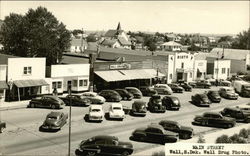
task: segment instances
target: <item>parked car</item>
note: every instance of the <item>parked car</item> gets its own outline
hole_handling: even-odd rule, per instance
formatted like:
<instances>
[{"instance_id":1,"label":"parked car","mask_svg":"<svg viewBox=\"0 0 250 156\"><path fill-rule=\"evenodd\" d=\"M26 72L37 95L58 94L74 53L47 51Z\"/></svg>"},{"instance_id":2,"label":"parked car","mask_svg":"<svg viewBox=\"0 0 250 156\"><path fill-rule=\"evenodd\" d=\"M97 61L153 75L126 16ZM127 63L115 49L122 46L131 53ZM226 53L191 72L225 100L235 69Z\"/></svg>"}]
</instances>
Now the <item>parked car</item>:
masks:
<instances>
[{"instance_id":1,"label":"parked car","mask_svg":"<svg viewBox=\"0 0 250 156\"><path fill-rule=\"evenodd\" d=\"M104 113L102 105L90 105L89 108L88 120L91 121L97 121L102 122L104 118Z\"/></svg>"},{"instance_id":2,"label":"parked car","mask_svg":"<svg viewBox=\"0 0 250 156\"><path fill-rule=\"evenodd\" d=\"M124 100L132 100L134 98L133 94L129 93L127 90L123 89L115 89L115 91L119 93L119 94L122 98Z\"/></svg>"},{"instance_id":3,"label":"parked car","mask_svg":"<svg viewBox=\"0 0 250 156\"><path fill-rule=\"evenodd\" d=\"M210 103L211 103L208 98L206 94L196 94L192 96L191 97L192 103L196 105L201 106L210 107Z\"/></svg>"},{"instance_id":4,"label":"parked car","mask_svg":"<svg viewBox=\"0 0 250 156\"><path fill-rule=\"evenodd\" d=\"M240 108L238 109L245 111L249 111L250 113L250 103L245 105L236 106L236 108Z\"/></svg>"},{"instance_id":5,"label":"parked car","mask_svg":"<svg viewBox=\"0 0 250 156\"><path fill-rule=\"evenodd\" d=\"M227 108L224 108L221 112L222 115L225 116L235 118L236 120L237 121L250 123L250 111L244 110L243 110L239 108L225 107Z\"/></svg>"},{"instance_id":6,"label":"parked car","mask_svg":"<svg viewBox=\"0 0 250 156\"><path fill-rule=\"evenodd\" d=\"M236 92L243 97L250 97L250 83L245 81L234 81L233 86Z\"/></svg>"},{"instance_id":7,"label":"parked car","mask_svg":"<svg viewBox=\"0 0 250 156\"><path fill-rule=\"evenodd\" d=\"M132 107L131 112L130 110L131 115L146 116L147 110L146 106L146 102L145 102L141 100L135 100L132 105Z\"/></svg>"},{"instance_id":8,"label":"parked car","mask_svg":"<svg viewBox=\"0 0 250 156\"><path fill-rule=\"evenodd\" d=\"M179 110L181 106L180 103L180 99L179 101L178 97L172 96L164 96L162 99L162 104L167 108L165 109L172 110Z\"/></svg>"},{"instance_id":9,"label":"parked car","mask_svg":"<svg viewBox=\"0 0 250 156\"><path fill-rule=\"evenodd\" d=\"M163 120L159 122L159 126L160 125L166 130L178 133L180 138L183 139L187 139L192 138L193 134L193 128L184 126L181 126L178 122L169 120Z\"/></svg>"},{"instance_id":10,"label":"parked car","mask_svg":"<svg viewBox=\"0 0 250 156\"><path fill-rule=\"evenodd\" d=\"M196 83L198 82L191 81L193 82L188 82L188 86L189 85L193 88L197 87L196 86Z\"/></svg>"},{"instance_id":11,"label":"parked car","mask_svg":"<svg viewBox=\"0 0 250 156\"><path fill-rule=\"evenodd\" d=\"M67 122L68 116L69 115L63 112L52 112L54 111L51 112L47 115L45 120L43 124L41 125L41 129L44 130L60 130Z\"/></svg>"},{"instance_id":12,"label":"parked car","mask_svg":"<svg viewBox=\"0 0 250 156\"><path fill-rule=\"evenodd\" d=\"M176 84L168 84L168 85L172 90L173 92L178 93L183 93L184 89L183 88Z\"/></svg>"},{"instance_id":13,"label":"parked car","mask_svg":"<svg viewBox=\"0 0 250 156\"><path fill-rule=\"evenodd\" d=\"M119 94L120 93L118 93L114 90L101 90L103 91L99 92L99 95L104 97L106 100L106 101L113 102L119 102L123 99L122 98Z\"/></svg>"},{"instance_id":14,"label":"parked car","mask_svg":"<svg viewBox=\"0 0 250 156\"><path fill-rule=\"evenodd\" d=\"M92 104L102 104L107 100L105 98L101 96L94 92L84 92L82 95L83 97L89 99L90 100Z\"/></svg>"},{"instance_id":15,"label":"parked car","mask_svg":"<svg viewBox=\"0 0 250 156\"><path fill-rule=\"evenodd\" d=\"M85 96L79 95L68 95L65 97L60 97L60 99L62 99L66 105L70 105L70 99L71 101L71 105L74 106L88 106L92 103L91 102L88 98L83 97Z\"/></svg>"},{"instance_id":16,"label":"parked car","mask_svg":"<svg viewBox=\"0 0 250 156\"><path fill-rule=\"evenodd\" d=\"M166 84L156 84L155 86L154 84L154 89L160 94L171 95L173 92L171 88Z\"/></svg>"},{"instance_id":17,"label":"parked car","mask_svg":"<svg viewBox=\"0 0 250 156\"><path fill-rule=\"evenodd\" d=\"M54 109L58 108L56 109L64 108L65 104L61 99L56 96L47 95L43 95L45 96L34 98L33 97L29 103L28 107L34 108L37 107L51 108Z\"/></svg>"},{"instance_id":18,"label":"parked car","mask_svg":"<svg viewBox=\"0 0 250 156\"><path fill-rule=\"evenodd\" d=\"M238 98L238 94L234 92L236 91L231 87L223 87L219 89L219 92L220 96L224 98L229 99L237 100Z\"/></svg>"},{"instance_id":19,"label":"parked car","mask_svg":"<svg viewBox=\"0 0 250 156\"><path fill-rule=\"evenodd\" d=\"M98 135L100 136L95 136L86 140L82 141L79 145L79 149L76 150L76 155L94 156L99 155L104 156L102 155L107 155L109 156L114 155L127 156L132 154L134 150L133 147L133 146L130 142L126 142L118 141L120 140L116 137L114 136L102 135Z\"/></svg>"},{"instance_id":20,"label":"parked car","mask_svg":"<svg viewBox=\"0 0 250 156\"><path fill-rule=\"evenodd\" d=\"M6 128L6 123L5 122L1 122L0 120L0 133L2 133L4 128Z\"/></svg>"},{"instance_id":21,"label":"parked car","mask_svg":"<svg viewBox=\"0 0 250 156\"><path fill-rule=\"evenodd\" d=\"M192 91L192 89L193 87L187 83L185 82L181 83L179 83L182 88L184 88L185 91Z\"/></svg>"},{"instance_id":22,"label":"parked car","mask_svg":"<svg viewBox=\"0 0 250 156\"><path fill-rule=\"evenodd\" d=\"M142 98L142 94L140 90L138 88L134 87L125 87L125 88L129 93L133 94L134 98L138 99Z\"/></svg>"},{"instance_id":23,"label":"parked car","mask_svg":"<svg viewBox=\"0 0 250 156\"><path fill-rule=\"evenodd\" d=\"M201 80L196 82L196 86L194 87L201 88L210 88L211 87L211 83L207 80Z\"/></svg>"},{"instance_id":24,"label":"parked car","mask_svg":"<svg viewBox=\"0 0 250 156\"><path fill-rule=\"evenodd\" d=\"M233 118L223 116L221 113L211 112L206 112L201 115L199 115L195 116L194 121L192 123L194 124L198 124L204 126L208 126L219 127L217 126L221 127L221 126L223 127L230 128L234 126L235 126L236 122L237 121Z\"/></svg>"},{"instance_id":25,"label":"parked car","mask_svg":"<svg viewBox=\"0 0 250 156\"><path fill-rule=\"evenodd\" d=\"M148 106L148 110L151 112L156 112L165 113L166 109L166 107L162 105L161 96L159 95L154 95L149 99Z\"/></svg>"},{"instance_id":26,"label":"parked car","mask_svg":"<svg viewBox=\"0 0 250 156\"><path fill-rule=\"evenodd\" d=\"M118 103L112 103L110 106L108 115L110 116L107 116L111 119L118 119L123 120L125 117L125 111L124 113L122 104Z\"/></svg>"},{"instance_id":27,"label":"parked car","mask_svg":"<svg viewBox=\"0 0 250 156\"><path fill-rule=\"evenodd\" d=\"M164 144L168 142L177 142L179 138L179 137L178 133L173 132L164 130L164 128L162 126L154 124L152 124L147 127L135 129L132 133L132 138L139 141L147 141L160 143Z\"/></svg>"},{"instance_id":28,"label":"parked car","mask_svg":"<svg viewBox=\"0 0 250 156\"><path fill-rule=\"evenodd\" d=\"M211 102L215 102L219 103L221 100L221 98L218 91L214 90L210 90L207 92L207 96Z\"/></svg>"},{"instance_id":29,"label":"parked car","mask_svg":"<svg viewBox=\"0 0 250 156\"><path fill-rule=\"evenodd\" d=\"M155 95L159 93L153 88L155 87L147 86L140 86L140 91L142 92L143 96L149 96L152 97L150 96Z\"/></svg>"}]
</instances>

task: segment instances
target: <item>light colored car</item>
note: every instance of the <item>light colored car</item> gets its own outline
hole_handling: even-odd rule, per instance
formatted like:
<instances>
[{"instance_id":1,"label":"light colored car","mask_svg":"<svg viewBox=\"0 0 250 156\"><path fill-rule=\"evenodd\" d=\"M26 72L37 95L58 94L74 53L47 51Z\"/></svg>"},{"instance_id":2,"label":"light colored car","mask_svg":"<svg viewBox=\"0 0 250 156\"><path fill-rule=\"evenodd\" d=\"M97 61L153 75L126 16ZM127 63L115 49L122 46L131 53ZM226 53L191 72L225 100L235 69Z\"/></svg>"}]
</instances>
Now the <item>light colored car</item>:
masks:
<instances>
[{"instance_id":1,"label":"light colored car","mask_svg":"<svg viewBox=\"0 0 250 156\"><path fill-rule=\"evenodd\" d=\"M102 104L107 100L105 98L101 96L94 92L84 92L82 95L83 97L88 99L92 102L90 103L97 104Z\"/></svg>"},{"instance_id":2,"label":"light colored car","mask_svg":"<svg viewBox=\"0 0 250 156\"><path fill-rule=\"evenodd\" d=\"M109 114L108 114L110 119L118 119L123 120L125 117L125 112L124 112L122 104L118 103L112 103L110 106L109 110Z\"/></svg>"},{"instance_id":3,"label":"light colored car","mask_svg":"<svg viewBox=\"0 0 250 156\"><path fill-rule=\"evenodd\" d=\"M173 92L171 88L166 84L156 84L155 86L154 84L154 89L160 94L164 94L171 95Z\"/></svg>"},{"instance_id":4,"label":"light colored car","mask_svg":"<svg viewBox=\"0 0 250 156\"><path fill-rule=\"evenodd\" d=\"M223 87L219 89L219 92L220 96L224 98L237 100L239 95L236 93L235 92L234 88L230 87Z\"/></svg>"},{"instance_id":5,"label":"light colored car","mask_svg":"<svg viewBox=\"0 0 250 156\"><path fill-rule=\"evenodd\" d=\"M102 105L90 105L89 108L89 121L101 121L99 122L103 121L104 117L104 113Z\"/></svg>"}]
</instances>

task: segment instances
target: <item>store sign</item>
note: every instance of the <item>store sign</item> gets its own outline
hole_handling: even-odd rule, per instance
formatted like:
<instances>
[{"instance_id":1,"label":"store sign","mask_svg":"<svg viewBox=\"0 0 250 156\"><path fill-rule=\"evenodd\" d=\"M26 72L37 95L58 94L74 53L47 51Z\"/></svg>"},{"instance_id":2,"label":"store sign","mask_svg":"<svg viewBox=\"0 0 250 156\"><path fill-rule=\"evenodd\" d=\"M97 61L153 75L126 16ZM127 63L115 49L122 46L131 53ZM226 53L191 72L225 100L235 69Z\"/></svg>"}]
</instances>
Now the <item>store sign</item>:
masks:
<instances>
[{"instance_id":1,"label":"store sign","mask_svg":"<svg viewBox=\"0 0 250 156\"><path fill-rule=\"evenodd\" d=\"M127 63L124 63L120 64L111 65L110 64L109 69L113 70L111 69L131 69L131 65Z\"/></svg>"}]
</instances>

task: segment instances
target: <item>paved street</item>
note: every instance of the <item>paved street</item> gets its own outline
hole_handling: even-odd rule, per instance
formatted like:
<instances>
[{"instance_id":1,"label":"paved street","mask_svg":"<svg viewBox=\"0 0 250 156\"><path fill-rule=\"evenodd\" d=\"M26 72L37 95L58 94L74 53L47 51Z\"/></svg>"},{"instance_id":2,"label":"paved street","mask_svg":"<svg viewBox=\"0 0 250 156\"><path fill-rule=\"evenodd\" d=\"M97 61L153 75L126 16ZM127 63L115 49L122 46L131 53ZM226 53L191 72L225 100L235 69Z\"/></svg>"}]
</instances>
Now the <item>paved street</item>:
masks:
<instances>
[{"instance_id":1,"label":"paved street","mask_svg":"<svg viewBox=\"0 0 250 156\"><path fill-rule=\"evenodd\" d=\"M203 108L195 106L190 103L191 95L200 92L204 92L206 89L194 89L193 92L185 92L182 94L174 93L174 95L179 97L182 105L180 111L167 111L163 114L151 113L149 111L146 117L134 117L127 115L123 121L113 121L105 120L101 123L89 123L84 121L83 117L88 111L88 107L72 107L72 124L71 151L72 155L77 148L80 141L96 135L100 135L104 134L117 136L120 140L127 141L131 141L135 149L134 153L147 149L153 148L162 145L132 141L129 138L133 130L137 128L146 126L151 123L155 122L156 123L163 119L175 120L184 125L193 127L195 135L202 133L207 133L213 131L219 131L221 128L216 128L197 126L193 126L191 123L195 115L201 114L206 111L220 111L226 106L233 106L243 104L249 102L249 98L239 98L238 101L222 99L221 103L213 103L210 108ZM2 154L31 155L37 154L40 155L67 155L68 145L68 123L63 127L61 131L55 132L39 132L39 127L43 122L48 112L53 111L49 109L33 108L26 108L22 109L5 111L0 112L1 119L7 123L7 128L0 136L0 150ZM131 107L133 101L122 101L121 103L127 106ZM110 104L108 102L103 105L106 112ZM63 110L59 111L69 112L69 107L66 106ZM143 97L143 100L148 101L148 97ZM236 127L243 124L245 123L237 123Z\"/></svg>"}]
</instances>

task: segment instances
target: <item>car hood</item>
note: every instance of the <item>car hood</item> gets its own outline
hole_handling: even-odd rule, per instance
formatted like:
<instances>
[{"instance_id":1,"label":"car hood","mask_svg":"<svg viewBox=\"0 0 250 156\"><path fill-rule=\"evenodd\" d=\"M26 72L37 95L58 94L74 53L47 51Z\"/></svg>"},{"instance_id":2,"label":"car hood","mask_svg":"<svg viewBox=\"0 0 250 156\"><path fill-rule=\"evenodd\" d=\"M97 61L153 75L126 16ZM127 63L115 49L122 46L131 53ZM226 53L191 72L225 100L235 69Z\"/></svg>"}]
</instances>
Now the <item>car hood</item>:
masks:
<instances>
[{"instance_id":1,"label":"car hood","mask_svg":"<svg viewBox=\"0 0 250 156\"><path fill-rule=\"evenodd\" d=\"M45 120L44 123L44 125L56 125L57 124L57 120Z\"/></svg>"},{"instance_id":2,"label":"car hood","mask_svg":"<svg viewBox=\"0 0 250 156\"><path fill-rule=\"evenodd\" d=\"M180 126L181 130L189 131L193 131L193 128L185 126L181 126L181 128Z\"/></svg>"}]
</instances>

